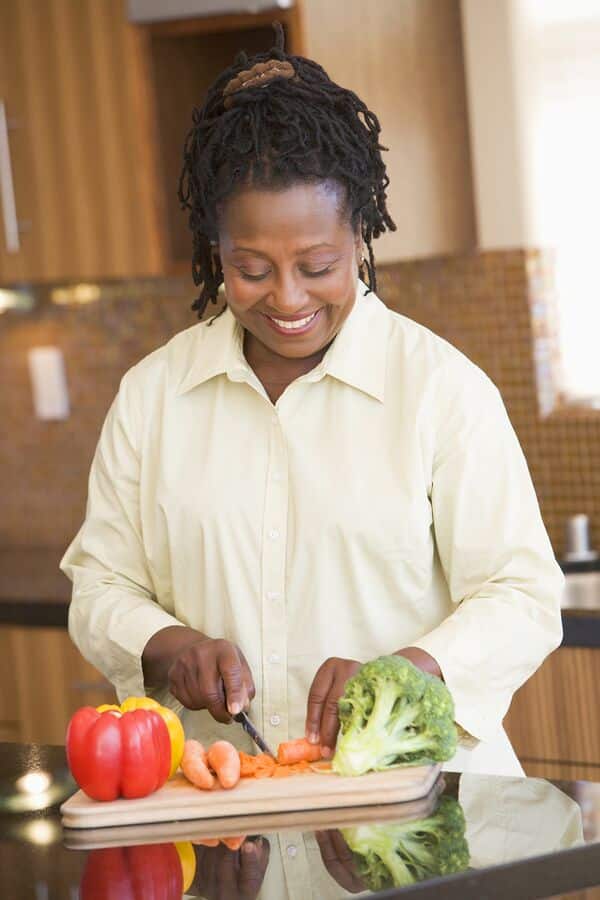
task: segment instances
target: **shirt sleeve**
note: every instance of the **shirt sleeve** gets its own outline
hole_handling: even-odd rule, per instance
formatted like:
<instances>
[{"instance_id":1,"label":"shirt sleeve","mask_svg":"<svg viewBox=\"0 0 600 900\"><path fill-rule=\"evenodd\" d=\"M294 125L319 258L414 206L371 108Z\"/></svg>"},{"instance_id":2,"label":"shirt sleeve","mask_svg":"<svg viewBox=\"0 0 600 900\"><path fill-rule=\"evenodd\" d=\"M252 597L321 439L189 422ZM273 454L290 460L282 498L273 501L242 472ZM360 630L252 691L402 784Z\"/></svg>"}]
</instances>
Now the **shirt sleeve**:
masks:
<instances>
[{"instance_id":1,"label":"shirt sleeve","mask_svg":"<svg viewBox=\"0 0 600 900\"><path fill-rule=\"evenodd\" d=\"M456 723L478 740L490 739L497 732L508 709L514 692L529 678L562 639L560 604L564 581L545 529L527 464L497 388L481 371L475 367L454 391L450 386L458 380L449 376L437 393L432 419L436 422L431 495L436 545L455 609L443 622L413 644L435 657L455 701Z\"/></svg>"},{"instance_id":2,"label":"shirt sleeve","mask_svg":"<svg viewBox=\"0 0 600 900\"><path fill-rule=\"evenodd\" d=\"M85 657L113 683L120 700L129 695L143 696L145 692L141 658L144 647L153 634L165 627L182 624L160 606L155 595L143 547L140 508L140 457L135 432L141 416L139 396L132 392L127 373L105 420L90 471L87 506L84 523L60 562L60 569L74 582L68 624L71 638Z\"/></svg>"}]
</instances>

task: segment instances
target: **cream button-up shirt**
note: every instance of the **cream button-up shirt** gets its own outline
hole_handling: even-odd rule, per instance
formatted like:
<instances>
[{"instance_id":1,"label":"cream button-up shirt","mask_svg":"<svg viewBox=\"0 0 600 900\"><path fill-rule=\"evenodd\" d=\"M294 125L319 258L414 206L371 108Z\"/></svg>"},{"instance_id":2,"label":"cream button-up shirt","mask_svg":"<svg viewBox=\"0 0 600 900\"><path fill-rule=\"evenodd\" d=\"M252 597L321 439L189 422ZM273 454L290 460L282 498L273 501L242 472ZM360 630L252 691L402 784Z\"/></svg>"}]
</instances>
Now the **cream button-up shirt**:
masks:
<instances>
[{"instance_id":1,"label":"cream button-up shirt","mask_svg":"<svg viewBox=\"0 0 600 900\"><path fill-rule=\"evenodd\" d=\"M390 310L359 281L354 307L319 365L289 385L274 406L243 355L243 330L229 309L209 326L201 322L180 333L126 373L104 423L91 469L86 519L60 564L74 584L68 622L71 636L83 654L114 683L119 697L145 693L140 655L154 632L181 623L242 647L258 688L250 713L271 745L303 734L308 689L323 660L334 655L364 661L413 644L434 656L454 697L457 723L467 732L448 769L506 774L522 773L501 724L513 694L561 641L560 597L564 581L544 529L527 465L497 389L485 374L448 343L420 325ZM186 733L208 740L225 736L247 747L238 727L217 724L208 713L183 710L164 688L156 687L151 694L182 712Z\"/></svg>"}]
</instances>

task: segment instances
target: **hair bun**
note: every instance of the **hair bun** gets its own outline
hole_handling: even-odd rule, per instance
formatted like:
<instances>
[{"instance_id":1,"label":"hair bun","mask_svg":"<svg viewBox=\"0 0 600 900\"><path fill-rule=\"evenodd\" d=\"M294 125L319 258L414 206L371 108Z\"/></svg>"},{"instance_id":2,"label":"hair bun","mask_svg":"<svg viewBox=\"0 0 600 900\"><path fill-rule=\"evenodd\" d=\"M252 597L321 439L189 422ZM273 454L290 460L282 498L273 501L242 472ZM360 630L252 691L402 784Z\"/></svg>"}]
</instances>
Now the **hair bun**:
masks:
<instances>
[{"instance_id":1,"label":"hair bun","mask_svg":"<svg viewBox=\"0 0 600 900\"><path fill-rule=\"evenodd\" d=\"M272 59L265 62L257 63L249 69L238 73L235 77L228 82L223 91L224 105L225 109L229 109L233 104L235 94L244 88L253 87L264 87L277 78L290 79L296 77L296 72L292 64L286 60Z\"/></svg>"}]
</instances>

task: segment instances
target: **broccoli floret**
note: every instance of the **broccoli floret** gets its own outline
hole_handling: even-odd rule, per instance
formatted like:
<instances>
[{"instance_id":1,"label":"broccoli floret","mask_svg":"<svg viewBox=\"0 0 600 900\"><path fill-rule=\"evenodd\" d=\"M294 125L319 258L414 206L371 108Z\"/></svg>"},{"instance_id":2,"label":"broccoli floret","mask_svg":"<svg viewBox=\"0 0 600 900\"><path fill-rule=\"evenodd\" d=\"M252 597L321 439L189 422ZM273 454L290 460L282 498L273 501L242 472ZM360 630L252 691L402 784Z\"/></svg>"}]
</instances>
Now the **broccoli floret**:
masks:
<instances>
[{"instance_id":1,"label":"broccoli floret","mask_svg":"<svg viewBox=\"0 0 600 900\"><path fill-rule=\"evenodd\" d=\"M400 823L388 823L365 825L343 829L342 834L353 854L359 875L370 890L377 891L392 887L406 886L425 879L461 871L469 866L469 850L465 835L465 819L459 803L452 797L443 797L434 813L428 818Z\"/></svg>"},{"instance_id":2,"label":"broccoli floret","mask_svg":"<svg viewBox=\"0 0 600 900\"><path fill-rule=\"evenodd\" d=\"M376 771L403 764L422 764L447 760L455 754L457 740L453 700L445 684L439 679L420 670L404 657L395 655L379 658L365 664L346 684L344 693L338 704L340 724L340 734L332 763L334 771L341 775L359 775L371 770Z\"/></svg>"}]
</instances>

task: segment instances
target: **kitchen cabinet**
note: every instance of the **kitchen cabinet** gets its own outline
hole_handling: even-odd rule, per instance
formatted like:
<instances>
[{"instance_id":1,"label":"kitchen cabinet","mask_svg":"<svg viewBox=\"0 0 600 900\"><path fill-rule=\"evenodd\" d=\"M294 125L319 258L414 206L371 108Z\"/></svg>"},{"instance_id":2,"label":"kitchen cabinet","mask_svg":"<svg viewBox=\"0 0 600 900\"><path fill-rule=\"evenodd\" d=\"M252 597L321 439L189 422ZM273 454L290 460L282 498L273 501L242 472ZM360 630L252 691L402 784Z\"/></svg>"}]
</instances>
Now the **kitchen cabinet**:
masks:
<instances>
[{"instance_id":1,"label":"kitchen cabinet","mask_svg":"<svg viewBox=\"0 0 600 900\"><path fill-rule=\"evenodd\" d=\"M598 685L600 681L600 649L580 647L561 647L550 656L533 676L516 694L504 723L508 734L527 774L533 776L598 781L600 777L600 706L598 702Z\"/></svg>"},{"instance_id":2,"label":"kitchen cabinet","mask_svg":"<svg viewBox=\"0 0 600 900\"><path fill-rule=\"evenodd\" d=\"M380 117L390 179L389 208L399 227L376 242L379 262L465 251L474 245L475 232L459 8L458 0L382 0L367 7L361 0L298 0L292 7L267 13L225 15L141 24L128 23L124 0L21 0L0 5L0 98L7 113L10 166L0 137L0 152L13 184L18 248L8 248L5 224L0 227L0 284L27 281L97 280L191 272L191 236L177 197L184 138L190 126L192 107L201 104L208 85L242 48L253 53L273 45L272 19L277 18L285 26L287 50L315 58L335 80L355 90Z\"/></svg>"},{"instance_id":3,"label":"kitchen cabinet","mask_svg":"<svg viewBox=\"0 0 600 900\"><path fill-rule=\"evenodd\" d=\"M0 630L0 675L2 686L0 694L0 739L7 740L53 744L63 744L70 715L80 706L116 702L114 690L99 672L84 659L71 641L66 630L61 628L2 626Z\"/></svg>"},{"instance_id":4,"label":"kitchen cabinet","mask_svg":"<svg viewBox=\"0 0 600 900\"><path fill-rule=\"evenodd\" d=\"M264 14L211 17L139 26L142 54L148 74L148 115L158 139L147 148L157 174L152 183L164 213L161 217L165 265L170 272L191 272L191 236L187 224L188 214L180 209L177 194L184 139L190 127L192 108L202 103L208 86L219 72L231 65L238 51L244 49L250 54L268 49L274 42L271 20L278 18L284 26L288 51L315 59L335 81L355 91L380 118L383 144L390 149L384 155L391 182L387 202L399 229L376 240L378 262L463 252L475 245L475 226L459 7L458 0L383 0L366 6L361 0L298 0L291 9Z\"/></svg>"},{"instance_id":5,"label":"kitchen cabinet","mask_svg":"<svg viewBox=\"0 0 600 900\"><path fill-rule=\"evenodd\" d=\"M19 246L8 247L5 223L0 223L0 282L99 279L158 274L163 267L155 196L145 148L152 137L145 129L145 74L140 53L138 30L127 23L123 0L22 0L0 4L0 101L5 105L10 168L5 147L0 137L6 199L8 182L12 180Z\"/></svg>"}]
</instances>

